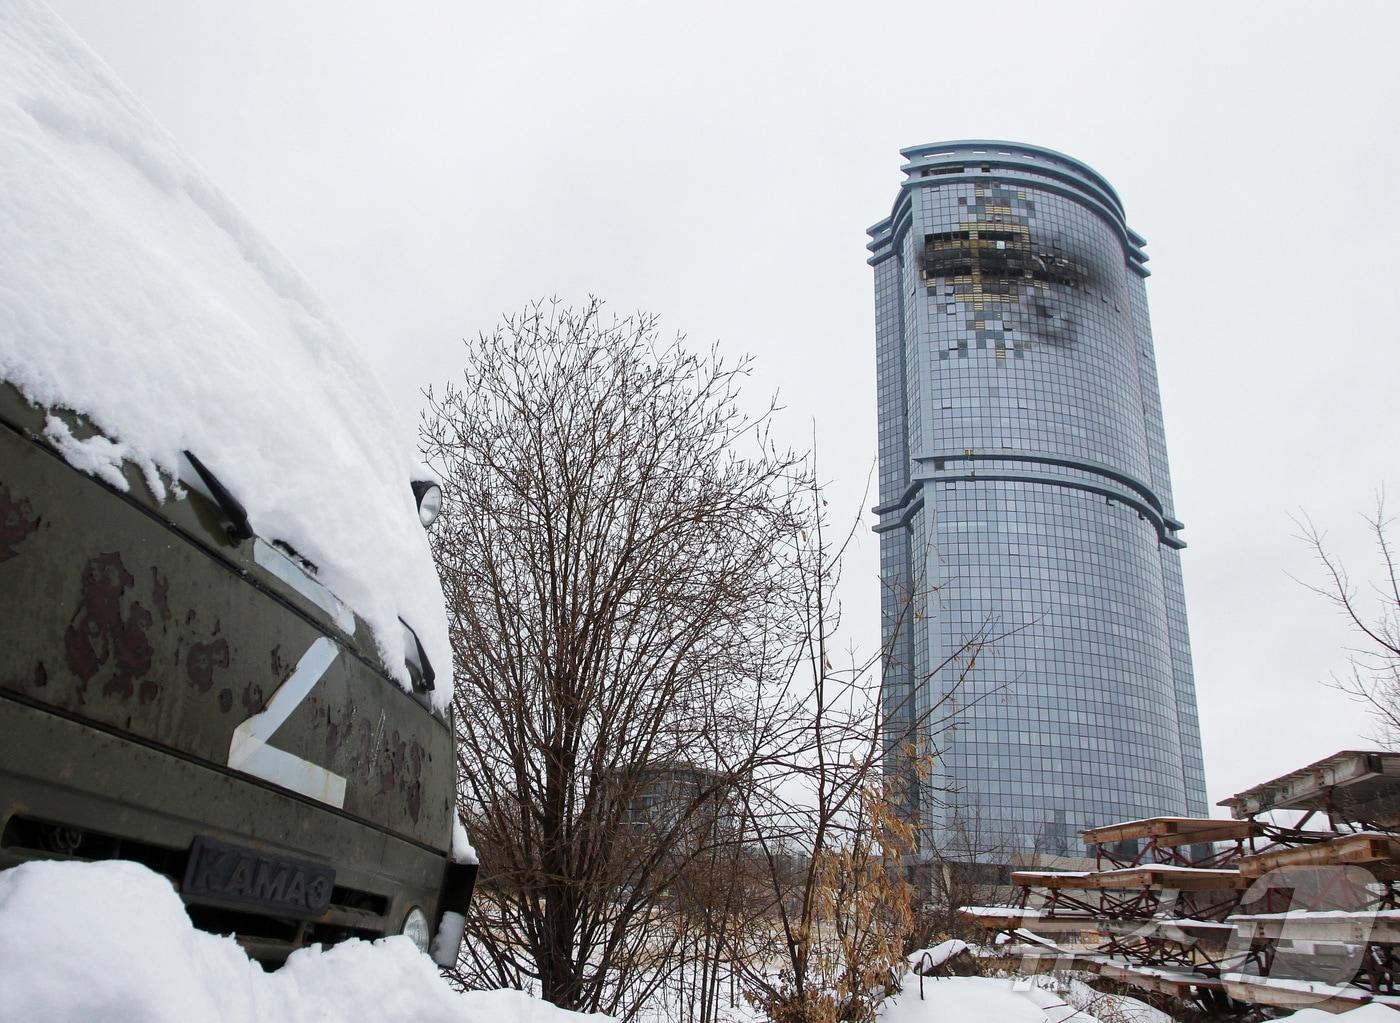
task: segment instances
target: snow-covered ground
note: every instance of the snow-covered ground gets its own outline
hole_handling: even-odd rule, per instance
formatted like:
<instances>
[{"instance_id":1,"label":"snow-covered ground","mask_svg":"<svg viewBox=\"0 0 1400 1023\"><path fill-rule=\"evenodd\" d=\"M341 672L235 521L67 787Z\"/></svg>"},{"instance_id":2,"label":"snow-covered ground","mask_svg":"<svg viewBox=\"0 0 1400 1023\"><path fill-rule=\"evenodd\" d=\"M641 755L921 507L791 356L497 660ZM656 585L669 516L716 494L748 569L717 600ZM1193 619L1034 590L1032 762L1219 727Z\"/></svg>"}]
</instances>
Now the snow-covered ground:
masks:
<instances>
[{"instance_id":1,"label":"snow-covered ground","mask_svg":"<svg viewBox=\"0 0 1400 1023\"><path fill-rule=\"evenodd\" d=\"M367 1020L376 1023L603 1023L608 1017L573 1014L517 991L457 993L443 980L434 964L405 938L347 942L324 951L308 949L294 953L283 968L270 974L248 958L232 938L195 931L170 883L144 867L126 862L82 863L38 861L0 872L0 1020L35 1023L312 1023Z\"/></svg>"},{"instance_id":2,"label":"snow-covered ground","mask_svg":"<svg viewBox=\"0 0 1400 1023\"><path fill-rule=\"evenodd\" d=\"M1076 979L1060 988L1048 977L1004 979L969 977L924 978L921 999L919 978L912 974L905 979L903 992L883 1006L880 1023L1056 1023L1172 1023L1171 1017L1133 998L1101 994Z\"/></svg>"},{"instance_id":3,"label":"snow-covered ground","mask_svg":"<svg viewBox=\"0 0 1400 1023\"><path fill-rule=\"evenodd\" d=\"M294 953L282 969L269 973L250 960L232 938L194 930L171 883L142 866L126 862L87 863L38 861L0 872L0 1020L33 1023L346 1023L606 1023L610 1017L573 1014L518 991L456 993L441 977L436 967L403 936L374 942L350 941L326 950L306 949ZM1168 1016L1134 999L1100 994L1076 979L1060 985L1051 978L923 978L910 973L901 995L886 1002L879 1023L1171 1023ZM1348 1023L1393 1023L1400 1017L1387 1007L1367 1006L1344 1015ZM1290 1017L1297 1023L1322 1023L1338 1018L1312 1009Z\"/></svg>"},{"instance_id":4,"label":"snow-covered ground","mask_svg":"<svg viewBox=\"0 0 1400 1023\"><path fill-rule=\"evenodd\" d=\"M185 155L122 83L55 15L33 0L0 0L0 375L36 403L82 411L112 439L80 441L55 417L46 433L77 468L124 487L116 468L124 458L141 466L159 494L160 474L178 476L181 451L191 450L246 507L253 530L268 540L283 540L320 568L322 581L370 625L388 667L406 683L403 619L415 629L441 679L435 699L449 699L451 654L441 593L409 483L424 471L366 360L299 274Z\"/></svg>"}]
</instances>

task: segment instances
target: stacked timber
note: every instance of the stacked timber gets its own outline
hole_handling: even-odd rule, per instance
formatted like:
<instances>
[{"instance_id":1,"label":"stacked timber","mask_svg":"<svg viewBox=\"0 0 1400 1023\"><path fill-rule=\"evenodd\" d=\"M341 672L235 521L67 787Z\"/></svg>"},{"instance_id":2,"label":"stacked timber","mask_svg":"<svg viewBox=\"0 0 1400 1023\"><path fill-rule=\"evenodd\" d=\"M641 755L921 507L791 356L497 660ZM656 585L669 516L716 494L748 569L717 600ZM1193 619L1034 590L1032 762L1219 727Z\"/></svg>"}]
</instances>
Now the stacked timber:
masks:
<instances>
[{"instance_id":1,"label":"stacked timber","mask_svg":"<svg viewBox=\"0 0 1400 1023\"><path fill-rule=\"evenodd\" d=\"M1019 893L1009 906L965 908L961 915L1001 938L1007 966L1019 972L1079 970L1192 1002L1210 1011L1256 1006L1342 1010L1369 1002L1400 1006L1400 754L1346 751L1222 801L1234 819L1158 817L1097 827L1081 832L1086 846L1094 851L1096 870L1016 870L1010 876ZM1280 824L1279 811L1289 811L1296 819Z\"/></svg>"}]
</instances>

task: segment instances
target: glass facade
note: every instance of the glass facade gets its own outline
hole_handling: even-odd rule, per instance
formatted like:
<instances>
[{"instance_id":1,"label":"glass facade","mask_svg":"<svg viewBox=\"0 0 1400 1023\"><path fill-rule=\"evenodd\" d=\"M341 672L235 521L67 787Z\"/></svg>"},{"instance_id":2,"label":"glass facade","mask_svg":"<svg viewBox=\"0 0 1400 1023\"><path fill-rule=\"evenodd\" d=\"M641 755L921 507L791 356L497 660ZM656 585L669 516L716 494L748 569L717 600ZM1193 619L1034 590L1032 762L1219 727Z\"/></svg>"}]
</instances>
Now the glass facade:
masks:
<instances>
[{"instance_id":1,"label":"glass facade","mask_svg":"<svg viewBox=\"0 0 1400 1023\"><path fill-rule=\"evenodd\" d=\"M1179 558L1181 524L1174 516L1145 287L1144 240L1128 228L1118 196L1100 175L1069 157L1036 147L996 142L953 142L903 149L905 177L891 216L869 230L875 282L879 450L879 494L887 763L920 830L924 852L1005 862L1013 854L1083 855L1078 832L1087 827L1154 815L1206 815L1204 776Z\"/></svg>"}]
</instances>

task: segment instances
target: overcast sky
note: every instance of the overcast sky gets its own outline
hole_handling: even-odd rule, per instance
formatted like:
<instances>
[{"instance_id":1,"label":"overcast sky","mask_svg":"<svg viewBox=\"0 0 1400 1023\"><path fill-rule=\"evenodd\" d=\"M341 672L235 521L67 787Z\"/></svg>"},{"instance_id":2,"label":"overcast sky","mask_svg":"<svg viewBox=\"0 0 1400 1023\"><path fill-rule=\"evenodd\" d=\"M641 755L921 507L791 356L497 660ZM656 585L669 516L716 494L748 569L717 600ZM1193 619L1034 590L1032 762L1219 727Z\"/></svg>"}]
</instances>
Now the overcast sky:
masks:
<instances>
[{"instance_id":1,"label":"overcast sky","mask_svg":"<svg viewBox=\"0 0 1400 1023\"><path fill-rule=\"evenodd\" d=\"M898 148L950 138L1001 138L1048 146L1088 162L1114 183L1151 257L1149 286L1178 516L1187 524L1183 557L1211 801L1362 740L1371 728L1361 710L1318 684L1344 663L1348 634L1326 605L1289 577L1319 578L1289 516L1308 512L1362 575L1373 568L1359 516L1388 482L1400 513L1396 391L1400 388L1400 189L1399 3L1055 4L462 3L271 0L53 0L55 7L132 88L185 149L299 267L369 354L412 427L422 387L459 371L463 341L535 297L601 295L617 310L650 309L697 344L758 357L751 396L780 392L785 434L805 447L814 428L834 507L855 515L875 452L873 317L864 228L888 214L900 181ZM869 650L878 642L876 539L865 530L843 586L850 642Z\"/></svg>"}]
</instances>

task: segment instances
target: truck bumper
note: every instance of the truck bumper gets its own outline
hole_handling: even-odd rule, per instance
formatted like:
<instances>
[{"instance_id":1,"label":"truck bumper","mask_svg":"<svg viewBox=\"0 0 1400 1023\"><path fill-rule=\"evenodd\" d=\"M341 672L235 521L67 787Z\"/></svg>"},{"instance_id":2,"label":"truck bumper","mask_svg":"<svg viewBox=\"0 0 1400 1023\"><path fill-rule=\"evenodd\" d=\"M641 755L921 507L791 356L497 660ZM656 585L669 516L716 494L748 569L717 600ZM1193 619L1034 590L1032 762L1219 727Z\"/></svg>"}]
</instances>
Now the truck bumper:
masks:
<instances>
[{"instance_id":1,"label":"truck bumper","mask_svg":"<svg viewBox=\"0 0 1400 1023\"><path fill-rule=\"evenodd\" d=\"M356 937L371 939L399 932L409 911L418 906L436 924L445 909L464 913L476 871L467 876L443 854L405 840L378 827L227 770L115 732L0 690L0 866L0 870L33 859L124 859L137 861L168 877L181 894L196 926L222 933L236 932L250 955L274 963L304 944ZM333 889L327 907L314 918L285 912L285 908L183 891L186 869L195 838L242 847L254 855L318 863L334 869Z\"/></svg>"}]
</instances>

